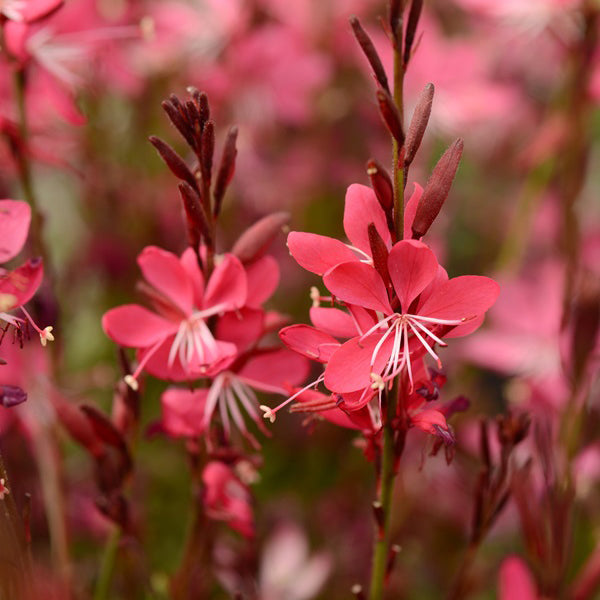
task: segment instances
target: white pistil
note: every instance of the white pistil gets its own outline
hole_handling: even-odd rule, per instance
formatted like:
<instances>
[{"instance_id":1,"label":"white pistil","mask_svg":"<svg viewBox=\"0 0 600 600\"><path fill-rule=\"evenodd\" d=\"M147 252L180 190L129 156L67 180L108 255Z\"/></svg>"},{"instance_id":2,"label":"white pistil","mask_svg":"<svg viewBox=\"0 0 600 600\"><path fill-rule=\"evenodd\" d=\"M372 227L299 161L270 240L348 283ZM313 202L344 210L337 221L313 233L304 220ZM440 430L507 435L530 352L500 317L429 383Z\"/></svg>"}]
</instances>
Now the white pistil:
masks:
<instances>
[{"instance_id":1,"label":"white pistil","mask_svg":"<svg viewBox=\"0 0 600 600\"><path fill-rule=\"evenodd\" d=\"M316 387L324 380L324 372L314 381L310 383L298 391L288 398L283 402L274 408L269 407L265 405L260 405L259 407L264 413L262 418L269 419L270 423L274 423L276 418L276 413L282 408L290 403L294 400L300 395L304 392L311 388Z\"/></svg>"}]
</instances>

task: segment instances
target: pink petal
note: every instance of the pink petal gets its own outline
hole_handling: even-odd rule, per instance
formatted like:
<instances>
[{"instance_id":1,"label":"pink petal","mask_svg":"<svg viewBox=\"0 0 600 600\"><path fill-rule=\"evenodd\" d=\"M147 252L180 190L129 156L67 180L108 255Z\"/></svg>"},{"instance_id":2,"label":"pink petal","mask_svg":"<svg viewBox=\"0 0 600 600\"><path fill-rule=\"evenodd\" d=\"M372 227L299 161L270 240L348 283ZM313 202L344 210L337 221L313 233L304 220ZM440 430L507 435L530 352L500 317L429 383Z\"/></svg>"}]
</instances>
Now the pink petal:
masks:
<instances>
[{"instance_id":1,"label":"pink petal","mask_svg":"<svg viewBox=\"0 0 600 600\"><path fill-rule=\"evenodd\" d=\"M408 240L412 238L412 226L416 213L418 203L423 192L422 186L415 182L414 185L414 190L409 200L405 203L404 218L404 239Z\"/></svg>"},{"instance_id":2,"label":"pink petal","mask_svg":"<svg viewBox=\"0 0 600 600\"><path fill-rule=\"evenodd\" d=\"M138 305L131 304L117 307L106 312L102 318L102 325L106 334L117 343L123 346L137 348L148 348L167 336L177 331L179 323L166 320L145 308Z\"/></svg>"},{"instance_id":3,"label":"pink petal","mask_svg":"<svg viewBox=\"0 0 600 600\"><path fill-rule=\"evenodd\" d=\"M245 307L237 311L226 312L217 322L214 336L220 340L234 343L237 347L240 353L257 343L264 332L265 315L264 311Z\"/></svg>"},{"instance_id":4,"label":"pink petal","mask_svg":"<svg viewBox=\"0 0 600 600\"><path fill-rule=\"evenodd\" d=\"M138 257L138 263L145 279L157 290L169 299L187 315L193 311L193 297L194 291L189 276L176 255L155 246L150 246L145 248Z\"/></svg>"},{"instance_id":5,"label":"pink petal","mask_svg":"<svg viewBox=\"0 0 600 600\"><path fill-rule=\"evenodd\" d=\"M234 310L241 307L245 304L247 296L247 280L244 268L238 258L231 254L225 254L221 262L215 267L207 286L203 306L205 309L217 306L223 306L222 312L229 310Z\"/></svg>"},{"instance_id":6,"label":"pink petal","mask_svg":"<svg viewBox=\"0 0 600 600\"><path fill-rule=\"evenodd\" d=\"M410 307L413 301L428 285L435 278L438 267L438 262L433 252L424 243L414 240L404 240L395 244L388 257L388 268L391 279L401 304L402 312L410 312Z\"/></svg>"},{"instance_id":7,"label":"pink petal","mask_svg":"<svg viewBox=\"0 0 600 600\"><path fill-rule=\"evenodd\" d=\"M307 357L320 362L327 362L331 356L332 353L340 347L340 343L330 335L310 326L300 324L286 327L279 331L279 336L285 345L292 350Z\"/></svg>"},{"instance_id":8,"label":"pink petal","mask_svg":"<svg viewBox=\"0 0 600 600\"><path fill-rule=\"evenodd\" d=\"M306 358L285 348L281 348L274 350L256 351L237 373L242 380L259 390L287 395L289 387L301 384L307 377L309 370L309 364Z\"/></svg>"},{"instance_id":9,"label":"pink petal","mask_svg":"<svg viewBox=\"0 0 600 600\"><path fill-rule=\"evenodd\" d=\"M371 360L374 349L381 337L380 335L372 335L362 341L358 337L354 338L345 343L334 352L329 361L325 370L325 386L330 390L341 394L362 390L372 385L371 373L381 373L390 357L393 343L393 334L388 337L377 354L375 364L371 368Z\"/></svg>"},{"instance_id":10,"label":"pink petal","mask_svg":"<svg viewBox=\"0 0 600 600\"><path fill-rule=\"evenodd\" d=\"M0 263L6 262L18 254L21 250L26 240L31 218L31 210L28 204L24 201L12 200L0 200Z\"/></svg>"},{"instance_id":11,"label":"pink petal","mask_svg":"<svg viewBox=\"0 0 600 600\"><path fill-rule=\"evenodd\" d=\"M472 319L471 319L464 324L453 328L447 333L442 336L445 338L454 338L463 337L469 335L477 330L482 325L486 315L482 314Z\"/></svg>"},{"instance_id":12,"label":"pink petal","mask_svg":"<svg viewBox=\"0 0 600 600\"><path fill-rule=\"evenodd\" d=\"M310 308L310 319L316 328L334 337L349 338L354 336L358 333L355 322L349 314L341 310L335 308L317 307Z\"/></svg>"},{"instance_id":13,"label":"pink petal","mask_svg":"<svg viewBox=\"0 0 600 600\"><path fill-rule=\"evenodd\" d=\"M378 201L373 190L365 185L353 184L346 191L344 217L344 229L351 244L371 257L371 252L368 234L368 224L373 223L388 249L392 244L385 214Z\"/></svg>"},{"instance_id":14,"label":"pink petal","mask_svg":"<svg viewBox=\"0 0 600 600\"><path fill-rule=\"evenodd\" d=\"M205 284L204 286L204 277L198 263L198 259L195 251L190 246L181 254L180 261L182 266L187 274L192 286L194 299L193 302L195 306L201 306L203 301Z\"/></svg>"},{"instance_id":15,"label":"pink petal","mask_svg":"<svg viewBox=\"0 0 600 600\"><path fill-rule=\"evenodd\" d=\"M421 307L419 311L419 315L442 319L469 319L477 316L488 310L497 299L500 289L499 285L492 279L481 276L459 276L441 284Z\"/></svg>"},{"instance_id":16,"label":"pink petal","mask_svg":"<svg viewBox=\"0 0 600 600\"><path fill-rule=\"evenodd\" d=\"M3 306L3 310L7 311L19 306L26 304L33 296L41 284L43 277L43 265L41 259L37 258L28 261L23 265L11 271L0 274L0 295L5 295L14 300L13 306Z\"/></svg>"},{"instance_id":17,"label":"pink petal","mask_svg":"<svg viewBox=\"0 0 600 600\"><path fill-rule=\"evenodd\" d=\"M251 307L258 308L273 294L276 289L279 282L279 267L277 262L271 255L266 255L254 261L250 264L246 266L247 283L248 287L246 304Z\"/></svg>"},{"instance_id":18,"label":"pink petal","mask_svg":"<svg viewBox=\"0 0 600 600\"><path fill-rule=\"evenodd\" d=\"M30 23L48 16L54 11L61 7L64 3L64 0L26 0L23 4L23 8L17 8L16 12L20 13L22 20L28 23Z\"/></svg>"},{"instance_id":19,"label":"pink petal","mask_svg":"<svg viewBox=\"0 0 600 600\"><path fill-rule=\"evenodd\" d=\"M167 434L174 437L196 437L204 433L204 411L208 389L191 390L172 388L165 391L161 396L162 416L162 427Z\"/></svg>"},{"instance_id":20,"label":"pink petal","mask_svg":"<svg viewBox=\"0 0 600 600\"><path fill-rule=\"evenodd\" d=\"M500 569L498 586L499 590L498 596L498 600L537 600L538 596L535 584L529 570L523 561L518 556L510 556L503 561Z\"/></svg>"},{"instance_id":21,"label":"pink petal","mask_svg":"<svg viewBox=\"0 0 600 600\"><path fill-rule=\"evenodd\" d=\"M288 235L287 242L290 253L300 266L309 271L317 274L322 275L327 271L341 263L352 261L358 261L357 255L344 244L338 240L324 236L308 233L292 232Z\"/></svg>"},{"instance_id":22,"label":"pink petal","mask_svg":"<svg viewBox=\"0 0 600 600\"><path fill-rule=\"evenodd\" d=\"M378 273L370 266L360 262L347 262L339 265L324 275L323 280L328 289L339 299L349 303L388 314L393 312L389 303L385 284Z\"/></svg>"}]
</instances>

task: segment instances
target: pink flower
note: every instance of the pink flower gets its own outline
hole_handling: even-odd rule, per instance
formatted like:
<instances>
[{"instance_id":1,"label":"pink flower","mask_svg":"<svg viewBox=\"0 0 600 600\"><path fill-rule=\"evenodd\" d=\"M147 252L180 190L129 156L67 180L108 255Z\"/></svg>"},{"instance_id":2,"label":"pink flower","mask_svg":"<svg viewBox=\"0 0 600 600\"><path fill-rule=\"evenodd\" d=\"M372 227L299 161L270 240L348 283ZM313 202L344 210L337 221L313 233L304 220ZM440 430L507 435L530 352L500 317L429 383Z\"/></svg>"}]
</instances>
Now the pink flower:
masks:
<instances>
[{"instance_id":1,"label":"pink flower","mask_svg":"<svg viewBox=\"0 0 600 600\"><path fill-rule=\"evenodd\" d=\"M29 260L22 265L10 271L0 267L0 319L19 329L26 320L7 313L8 311L18 308L23 312L27 320L38 333L43 345L54 339L51 326L41 329L36 324L23 306L31 299L41 284L43 276L43 268L41 259L35 258ZM26 202L15 200L0 200L0 262L5 262L15 257L21 250L25 242L31 219L31 211L29 206Z\"/></svg>"},{"instance_id":2,"label":"pink flower","mask_svg":"<svg viewBox=\"0 0 600 600\"><path fill-rule=\"evenodd\" d=\"M371 384L379 389L401 373L406 372L412 389L414 384L413 361L428 352L440 365L440 358L434 350L434 344L446 345L441 337L456 337L470 333L480 325L484 313L494 304L499 292L499 285L487 277L465 276L449 279L433 253L424 243L413 240L403 240L394 245L389 254L387 262L390 282L385 283L378 271L368 265L357 262L348 262L339 265L325 274L324 283L338 300L360 306L381 316L369 330L345 343L331 356L325 371L325 385L331 390L342 394L365 389Z\"/></svg>"},{"instance_id":3,"label":"pink flower","mask_svg":"<svg viewBox=\"0 0 600 600\"><path fill-rule=\"evenodd\" d=\"M0 0L0 15L2 15L7 19L13 21L30 23L46 17L62 6L65 0Z\"/></svg>"},{"instance_id":4,"label":"pink flower","mask_svg":"<svg viewBox=\"0 0 600 600\"><path fill-rule=\"evenodd\" d=\"M254 533L253 515L251 505L251 497L248 489L225 463L217 461L210 461L204 469L202 479L205 487L204 492L204 502L207 516L213 519L225 521L234 529L246 537L253 537Z\"/></svg>"},{"instance_id":5,"label":"pink flower","mask_svg":"<svg viewBox=\"0 0 600 600\"><path fill-rule=\"evenodd\" d=\"M144 369L158 377L180 381L205 376L222 368L236 356L237 348L234 343L217 339L207 324L209 318L242 308L246 304L248 287L246 274L240 261L233 254L224 254L206 283L200 269L194 251L189 247L180 258L169 252L153 246L144 249L138 258L138 263L148 284L143 289L156 310L156 313L134 303L109 310L102 318L103 328L109 337L122 346L138 348L139 364L134 374L126 377L128 384L136 389L139 373Z\"/></svg>"},{"instance_id":6,"label":"pink flower","mask_svg":"<svg viewBox=\"0 0 600 600\"><path fill-rule=\"evenodd\" d=\"M536 600L539 598L534 581L528 568L522 560L516 556L510 556L504 560L500 568L498 586L498 600Z\"/></svg>"}]
</instances>

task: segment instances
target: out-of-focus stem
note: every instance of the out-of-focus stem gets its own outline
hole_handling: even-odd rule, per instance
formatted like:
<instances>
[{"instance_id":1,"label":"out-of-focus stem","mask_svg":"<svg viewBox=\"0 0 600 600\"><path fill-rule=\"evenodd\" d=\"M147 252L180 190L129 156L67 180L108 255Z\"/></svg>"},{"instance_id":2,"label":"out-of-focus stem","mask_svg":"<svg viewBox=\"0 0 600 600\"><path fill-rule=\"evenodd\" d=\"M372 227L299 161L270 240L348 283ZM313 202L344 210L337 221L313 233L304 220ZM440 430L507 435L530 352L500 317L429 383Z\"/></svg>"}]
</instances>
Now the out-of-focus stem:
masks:
<instances>
[{"instance_id":1,"label":"out-of-focus stem","mask_svg":"<svg viewBox=\"0 0 600 600\"><path fill-rule=\"evenodd\" d=\"M109 594L117 555L122 532L118 526L114 526L105 544L102 560L94 593L93 600L107 600L110 598Z\"/></svg>"}]
</instances>

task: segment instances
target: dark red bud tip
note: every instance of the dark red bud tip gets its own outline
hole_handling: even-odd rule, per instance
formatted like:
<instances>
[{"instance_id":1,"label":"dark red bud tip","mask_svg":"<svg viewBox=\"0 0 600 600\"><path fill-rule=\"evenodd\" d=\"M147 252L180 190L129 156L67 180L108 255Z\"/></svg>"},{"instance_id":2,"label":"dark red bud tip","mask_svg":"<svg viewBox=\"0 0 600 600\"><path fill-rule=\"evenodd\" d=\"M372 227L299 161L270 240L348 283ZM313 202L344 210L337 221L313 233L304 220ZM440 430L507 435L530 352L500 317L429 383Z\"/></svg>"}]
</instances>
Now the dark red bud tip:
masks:
<instances>
[{"instance_id":1,"label":"dark red bud tip","mask_svg":"<svg viewBox=\"0 0 600 600\"><path fill-rule=\"evenodd\" d=\"M235 163L237 155L237 148L236 146L238 131L237 127L231 127L228 133L223 152L219 169L216 180L213 194L214 202L213 214L215 217L219 214L224 196L228 186L235 172Z\"/></svg>"},{"instance_id":2,"label":"dark red bud tip","mask_svg":"<svg viewBox=\"0 0 600 600\"><path fill-rule=\"evenodd\" d=\"M412 49L416 33L416 31L422 10L423 0L412 0L407 23L404 47L403 58L404 67L406 68L410 60L412 53Z\"/></svg>"},{"instance_id":3,"label":"dark red bud tip","mask_svg":"<svg viewBox=\"0 0 600 600\"><path fill-rule=\"evenodd\" d=\"M197 187L196 179L182 158L177 154L173 148L156 136L150 136L148 139L158 152L165 163L174 175L178 178L185 181L193 187Z\"/></svg>"},{"instance_id":4,"label":"dark red bud tip","mask_svg":"<svg viewBox=\"0 0 600 600\"><path fill-rule=\"evenodd\" d=\"M238 257L242 263L248 263L259 258L264 254L271 243L282 227L288 223L291 214L284 212L278 212L266 216L253 225L241 235L232 248L232 253Z\"/></svg>"},{"instance_id":5,"label":"dark red bud tip","mask_svg":"<svg viewBox=\"0 0 600 600\"><path fill-rule=\"evenodd\" d=\"M367 162L367 173L370 179L372 187L381 206L386 212L392 209L393 205L393 186L391 178L387 171L376 161L372 159Z\"/></svg>"},{"instance_id":6,"label":"dark red bud tip","mask_svg":"<svg viewBox=\"0 0 600 600\"><path fill-rule=\"evenodd\" d=\"M0 405L6 408L12 407L27 401L27 394L24 390L17 386L9 385L2 385L0 388Z\"/></svg>"},{"instance_id":7,"label":"dark red bud tip","mask_svg":"<svg viewBox=\"0 0 600 600\"><path fill-rule=\"evenodd\" d=\"M439 213L443 204L447 198L463 152L463 139L457 139L445 152L436 165L426 185L418 205L414 221L412 226L413 238L418 239L425 235Z\"/></svg>"},{"instance_id":8,"label":"dark red bud tip","mask_svg":"<svg viewBox=\"0 0 600 600\"><path fill-rule=\"evenodd\" d=\"M378 90L376 93L380 111L383 121L392 135L396 140L401 148L404 143L404 133L401 118L398 109L389 93L384 90Z\"/></svg>"},{"instance_id":9,"label":"dark red bud tip","mask_svg":"<svg viewBox=\"0 0 600 600\"><path fill-rule=\"evenodd\" d=\"M360 23L357 17L353 16L349 20L355 36L372 69L376 79L380 86L390 94L390 89L384 67L372 41Z\"/></svg>"},{"instance_id":10,"label":"dark red bud tip","mask_svg":"<svg viewBox=\"0 0 600 600\"><path fill-rule=\"evenodd\" d=\"M433 83L428 83L425 87L420 96L413 114L406 137L405 148L404 165L409 166L412 162L421 144L430 116L435 89Z\"/></svg>"},{"instance_id":11,"label":"dark red bud tip","mask_svg":"<svg viewBox=\"0 0 600 600\"><path fill-rule=\"evenodd\" d=\"M163 101L161 105L171 122L183 137L192 149L196 149L196 141L194 128L189 124L186 117L178 108L182 106L176 96L172 95L170 101Z\"/></svg>"}]
</instances>

